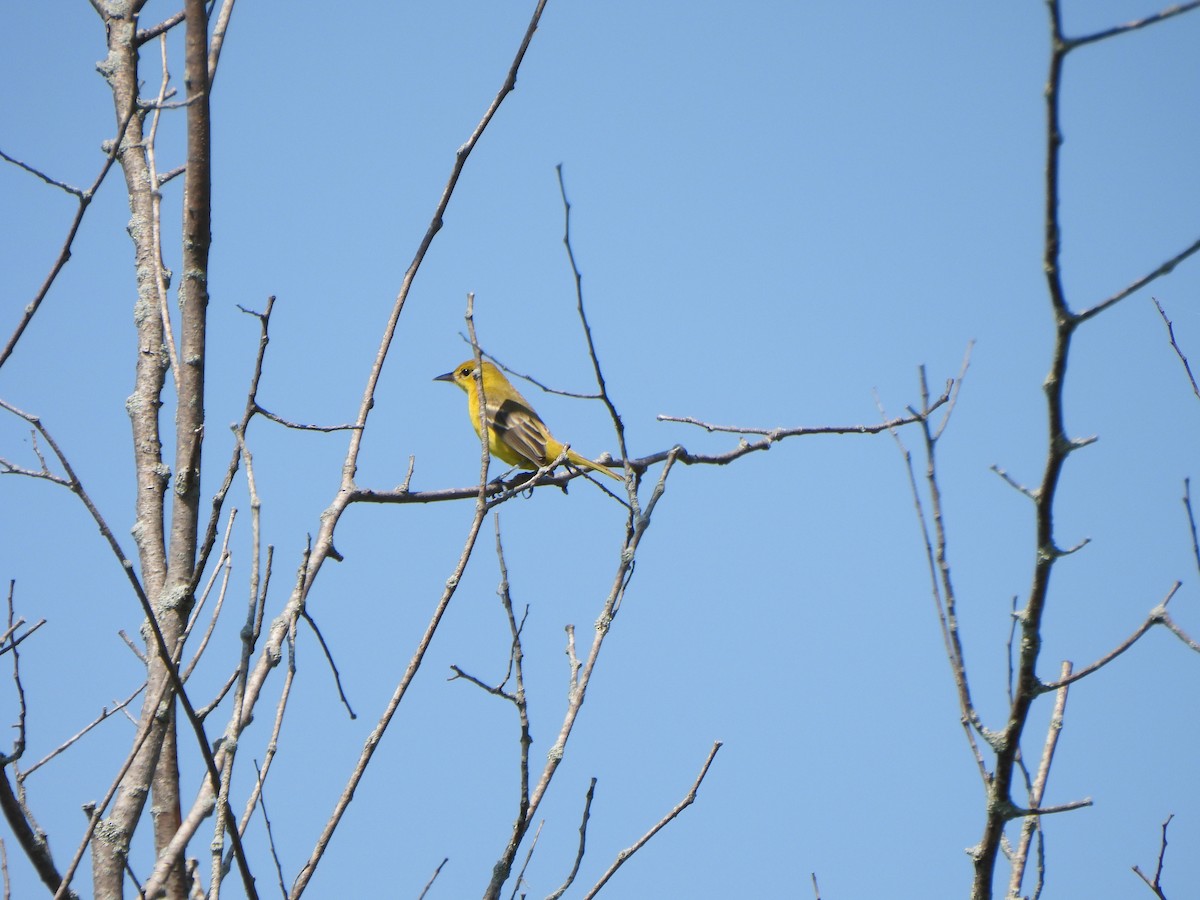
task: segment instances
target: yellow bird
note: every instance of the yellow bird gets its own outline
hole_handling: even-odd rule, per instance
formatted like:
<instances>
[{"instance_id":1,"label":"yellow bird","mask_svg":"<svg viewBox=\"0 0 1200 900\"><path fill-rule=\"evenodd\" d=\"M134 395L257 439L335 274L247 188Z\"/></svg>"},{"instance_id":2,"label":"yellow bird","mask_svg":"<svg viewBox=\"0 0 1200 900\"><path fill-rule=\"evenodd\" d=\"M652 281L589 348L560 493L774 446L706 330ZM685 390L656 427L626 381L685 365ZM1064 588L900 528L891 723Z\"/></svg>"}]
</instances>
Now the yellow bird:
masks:
<instances>
[{"instance_id":1,"label":"yellow bird","mask_svg":"<svg viewBox=\"0 0 1200 900\"><path fill-rule=\"evenodd\" d=\"M486 421L490 454L506 463L525 469L537 469L550 464L564 454L564 445L553 437L547 427L528 402L495 365L487 361L482 362L483 393L486 404L486 416L480 416L480 399L476 379L476 364L472 358L433 380L452 382L467 393L469 415L478 436L482 422ZM620 477L609 469L586 458L570 449L566 449L566 460L574 465L602 473L619 481Z\"/></svg>"}]
</instances>

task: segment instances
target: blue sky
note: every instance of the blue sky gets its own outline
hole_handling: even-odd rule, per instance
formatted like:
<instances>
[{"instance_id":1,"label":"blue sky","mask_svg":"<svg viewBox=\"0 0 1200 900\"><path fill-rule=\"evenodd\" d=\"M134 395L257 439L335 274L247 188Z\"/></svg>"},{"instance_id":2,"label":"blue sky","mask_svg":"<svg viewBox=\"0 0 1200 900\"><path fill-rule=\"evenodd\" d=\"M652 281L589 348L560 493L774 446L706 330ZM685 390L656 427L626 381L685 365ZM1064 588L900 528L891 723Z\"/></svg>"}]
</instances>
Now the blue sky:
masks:
<instances>
[{"instance_id":1,"label":"blue sky","mask_svg":"<svg viewBox=\"0 0 1200 900\"><path fill-rule=\"evenodd\" d=\"M551 3L516 84L470 161L404 312L360 458L360 486L393 488L415 456L414 489L470 485L479 457L459 392L430 380L469 354L459 337L467 292L474 292L480 342L503 361L564 389L589 390L590 368L576 315L555 166L561 162L572 207L572 236L598 352L635 456L682 444L694 451L725 451L738 439L656 421L659 413L757 427L876 423L875 391L891 414L917 401L917 366L941 385L975 341L965 387L938 452L972 688L988 724L1001 724L1010 603L1028 590L1034 550L1032 507L988 469L993 463L1034 484L1045 459L1043 381L1054 335L1041 266L1047 27L1044 3ZM605 897L808 896L815 871L824 897L965 896L983 815L981 786L960 728L901 456L887 436L796 438L727 467L674 470L542 815L546 823L526 876L529 896L546 896L570 869L587 780L599 779L576 896L686 792L714 740L725 742L695 803L615 876ZM351 421L391 303L460 147L501 84L533 5L469 2L452 5L362 3L340 16L317 4L237 6L214 90L214 201L206 494L216 490L251 370L258 325L238 310L278 296L261 403L286 418L327 424ZM1055 570L1040 674L1049 679L1064 658L1081 667L1119 643L1179 579L1173 614L1200 633L1195 567L1180 496L1195 468L1200 412L1150 297L1165 304L1184 348L1200 360L1199 264L1193 261L1078 331L1066 390L1068 430L1100 440L1068 461L1056 518L1063 543L1093 542ZM443 856L450 858L429 896L455 898L481 893L516 812L517 723L512 708L448 674L452 663L488 681L503 675L508 642L489 525L428 657L310 888L309 896L417 895ZM1062 209L1065 281L1074 308L1097 303L1196 240L1200 17L1192 15L1073 53L1064 80ZM360 718L348 721L311 633L300 634L298 686L267 797L288 883L302 864L450 574L473 509L467 503L351 509L337 532L344 563L326 566L310 600ZM1047 820L1047 897L1129 897L1144 891L1129 866L1153 867L1163 818L1174 812L1165 883L1168 894L1200 879L1200 787L1195 778L1198 660L1163 631L1073 690L1046 801L1095 800L1094 807ZM124 185L114 171L89 212L68 265L0 379L0 398L43 416L131 553L132 478L125 400L133 387L133 285ZM28 759L38 758L138 684L140 667L116 633L136 634L142 613L78 502L59 489L13 477L0 479L0 577L15 580L19 614L49 622L21 655L30 706ZM623 511L589 484L509 502L499 513L515 601L530 608L524 643L537 763L559 730L567 682L563 627L572 622L586 643L617 563ZM74 185L90 184L114 126L111 101L93 63L104 55L104 30L88 3L57 1L11 9L0 56L0 148ZM272 616L338 484L346 437L299 434L256 421L251 431L266 541L276 547ZM74 203L23 172L0 167L0 332L6 336L58 252ZM27 784L57 858L69 857L82 831L81 804L101 796L133 730L118 718ZM224 679L236 642L249 564L248 504L239 479L230 610L193 688L203 698ZM592 456L616 448L603 407L523 389L558 435ZM1154 12L1149 3L1065 3L1066 31L1081 34ZM0 456L32 461L26 429L0 419ZM260 823L248 837L264 897L273 878ZM4 831L16 897L32 893L33 877ZM178 113L159 138L164 168L181 160ZM1025 753L1040 751L1050 700L1037 706ZM242 752L260 759L270 717L265 707ZM181 186L168 186L163 221L176 228ZM157 84L156 49L145 57L144 80ZM143 24L173 11L151 1Z\"/></svg>"}]
</instances>

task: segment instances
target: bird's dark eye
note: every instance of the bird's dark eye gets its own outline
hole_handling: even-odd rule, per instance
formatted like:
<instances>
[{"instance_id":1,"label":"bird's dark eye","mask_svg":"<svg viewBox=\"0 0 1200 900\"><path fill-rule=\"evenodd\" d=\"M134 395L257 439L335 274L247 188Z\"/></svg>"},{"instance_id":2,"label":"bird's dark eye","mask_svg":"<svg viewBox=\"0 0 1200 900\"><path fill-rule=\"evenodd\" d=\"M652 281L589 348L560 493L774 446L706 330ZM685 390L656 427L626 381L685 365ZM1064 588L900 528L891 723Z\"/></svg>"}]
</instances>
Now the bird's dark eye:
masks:
<instances>
[{"instance_id":1,"label":"bird's dark eye","mask_svg":"<svg viewBox=\"0 0 1200 900\"><path fill-rule=\"evenodd\" d=\"M460 376L465 378L471 374L471 368L465 367L460 370Z\"/></svg>"}]
</instances>

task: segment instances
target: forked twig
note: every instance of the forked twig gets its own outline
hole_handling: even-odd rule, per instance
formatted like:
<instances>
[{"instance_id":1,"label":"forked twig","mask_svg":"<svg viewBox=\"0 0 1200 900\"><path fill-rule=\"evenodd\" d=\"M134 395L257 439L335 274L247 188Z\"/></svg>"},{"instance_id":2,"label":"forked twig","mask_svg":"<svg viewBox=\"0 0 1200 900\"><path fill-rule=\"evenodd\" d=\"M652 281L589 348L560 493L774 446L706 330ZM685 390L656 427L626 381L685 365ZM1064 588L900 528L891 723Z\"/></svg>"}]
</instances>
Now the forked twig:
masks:
<instances>
[{"instance_id":1,"label":"forked twig","mask_svg":"<svg viewBox=\"0 0 1200 900\"><path fill-rule=\"evenodd\" d=\"M0 351L0 368L7 361L50 290L57 277L72 255L71 248L82 223L85 213L120 153L122 140L130 121L137 111L136 103L132 103L120 121L115 138L107 143L105 159L97 176L88 188L80 190L53 179L34 168L0 151L0 157L37 176L47 183L64 190L76 197L77 201L76 211L58 255L45 279L32 300L26 305L23 315L4 347Z\"/></svg>"},{"instance_id":2,"label":"forked twig","mask_svg":"<svg viewBox=\"0 0 1200 900\"><path fill-rule=\"evenodd\" d=\"M518 891L524 882L524 875L530 862L539 840L541 831L544 824L544 819L538 826L531 841L523 863L514 880L513 889L510 895L510 900L516 900L516 896Z\"/></svg>"},{"instance_id":3,"label":"forked twig","mask_svg":"<svg viewBox=\"0 0 1200 900\"><path fill-rule=\"evenodd\" d=\"M1160 605L1152 609L1143 622L1123 641L1102 657L1090 664L1053 682L1043 683L1040 687L1040 692L1056 691L1088 676L1111 662L1126 651L1155 625L1165 625L1168 617L1166 606L1181 587L1181 582L1176 581L1172 586Z\"/></svg>"},{"instance_id":4,"label":"forked twig","mask_svg":"<svg viewBox=\"0 0 1200 900\"><path fill-rule=\"evenodd\" d=\"M1159 900L1167 900L1161 882L1167 846L1167 829L1174 815L1172 812L1162 824L1160 847L1157 863L1153 879L1148 878L1136 864L1132 866L1132 870L1154 893Z\"/></svg>"},{"instance_id":5,"label":"forked twig","mask_svg":"<svg viewBox=\"0 0 1200 900\"><path fill-rule=\"evenodd\" d=\"M698 790L722 744L716 740L690 790L681 802L632 845L619 853L610 867L584 896L583 900L594 898L601 889L622 865L677 816L695 801Z\"/></svg>"},{"instance_id":6,"label":"forked twig","mask_svg":"<svg viewBox=\"0 0 1200 900\"><path fill-rule=\"evenodd\" d=\"M137 689L126 698L110 708L105 706L99 716L61 744L32 765L18 774L17 779L19 785L40 768L65 751L112 715L126 708L147 686L144 681Z\"/></svg>"}]
</instances>

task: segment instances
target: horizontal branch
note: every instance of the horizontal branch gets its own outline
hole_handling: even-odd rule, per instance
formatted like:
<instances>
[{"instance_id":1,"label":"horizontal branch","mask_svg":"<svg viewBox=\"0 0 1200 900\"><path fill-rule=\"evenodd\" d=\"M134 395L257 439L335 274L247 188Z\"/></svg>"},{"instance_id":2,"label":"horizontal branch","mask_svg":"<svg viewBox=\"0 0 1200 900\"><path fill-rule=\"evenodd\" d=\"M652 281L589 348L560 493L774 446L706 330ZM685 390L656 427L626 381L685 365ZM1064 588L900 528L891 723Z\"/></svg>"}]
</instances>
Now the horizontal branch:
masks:
<instances>
[{"instance_id":1,"label":"horizontal branch","mask_svg":"<svg viewBox=\"0 0 1200 900\"><path fill-rule=\"evenodd\" d=\"M1063 813L1093 806L1094 802L1090 797L1079 800L1047 807L1023 808L1014 806L1010 808L1008 818L1021 818L1029 816L1039 816Z\"/></svg>"},{"instance_id":2,"label":"horizontal branch","mask_svg":"<svg viewBox=\"0 0 1200 900\"><path fill-rule=\"evenodd\" d=\"M1161 604L1151 610L1143 622L1129 636L1106 655L1070 675L1055 682L1043 683L1038 688L1039 692L1047 692L1054 691L1078 681L1110 663L1125 652L1155 625L1166 624L1167 615L1166 606L1182 585L1177 580L1171 588Z\"/></svg>"},{"instance_id":3,"label":"horizontal branch","mask_svg":"<svg viewBox=\"0 0 1200 900\"><path fill-rule=\"evenodd\" d=\"M771 445L786 438L816 435L875 434L922 421L931 413L949 401L949 390L930 405L927 414L912 413L875 424L812 426L766 429L716 425L685 417L658 416L658 420L696 425L712 432L764 435L761 439L753 442L743 440L737 447L722 453L691 453L680 445L642 457L628 460L628 466L635 472L643 473L651 467L672 458L687 465L727 465L748 454L770 449ZM380 490L359 488L350 492L347 502L384 503L429 503L478 498L479 485L423 491L413 491L403 488ZM572 480L587 474L576 470L565 469L544 475L535 481L525 474L507 481L497 480L487 484L487 497L492 498L506 491L552 486L562 488ZM616 462L609 457L601 457L601 463Z\"/></svg>"},{"instance_id":4,"label":"horizontal branch","mask_svg":"<svg viewBox=\"0 0 1200 900\"><path fill-rule=\"evenodd\" d=\"M1066 41L1067 49L1071 49L1120 35L1125 34L1162 22L1175 16L1189 12L1200 7L1200 0L1191 0L1191 2L1173 5L1149 16L1078 38L1071 38Z\"/></svg>"},{"instance_id":5,"label":"horizontal branch","mask_svg":"<svg viewBox=\"0 0 1200 900\"><path fill-rule=\"evenodd\" d=\"M661 414L656 417L657 421L687 424L703 428L710 433L714 432L761 435L766 437L769 442L779 441L787 437L802 436L812 434L875 434L905 425L923 421L931 413L949 401L951 392L950 387L931 405L925 415L913 412L906 416L896 417L890 420L869 425L859 424L852 425L808 426L765 428L721 425L704 422L692 417L680 417Z\"/></svg>"}]
</instances>

